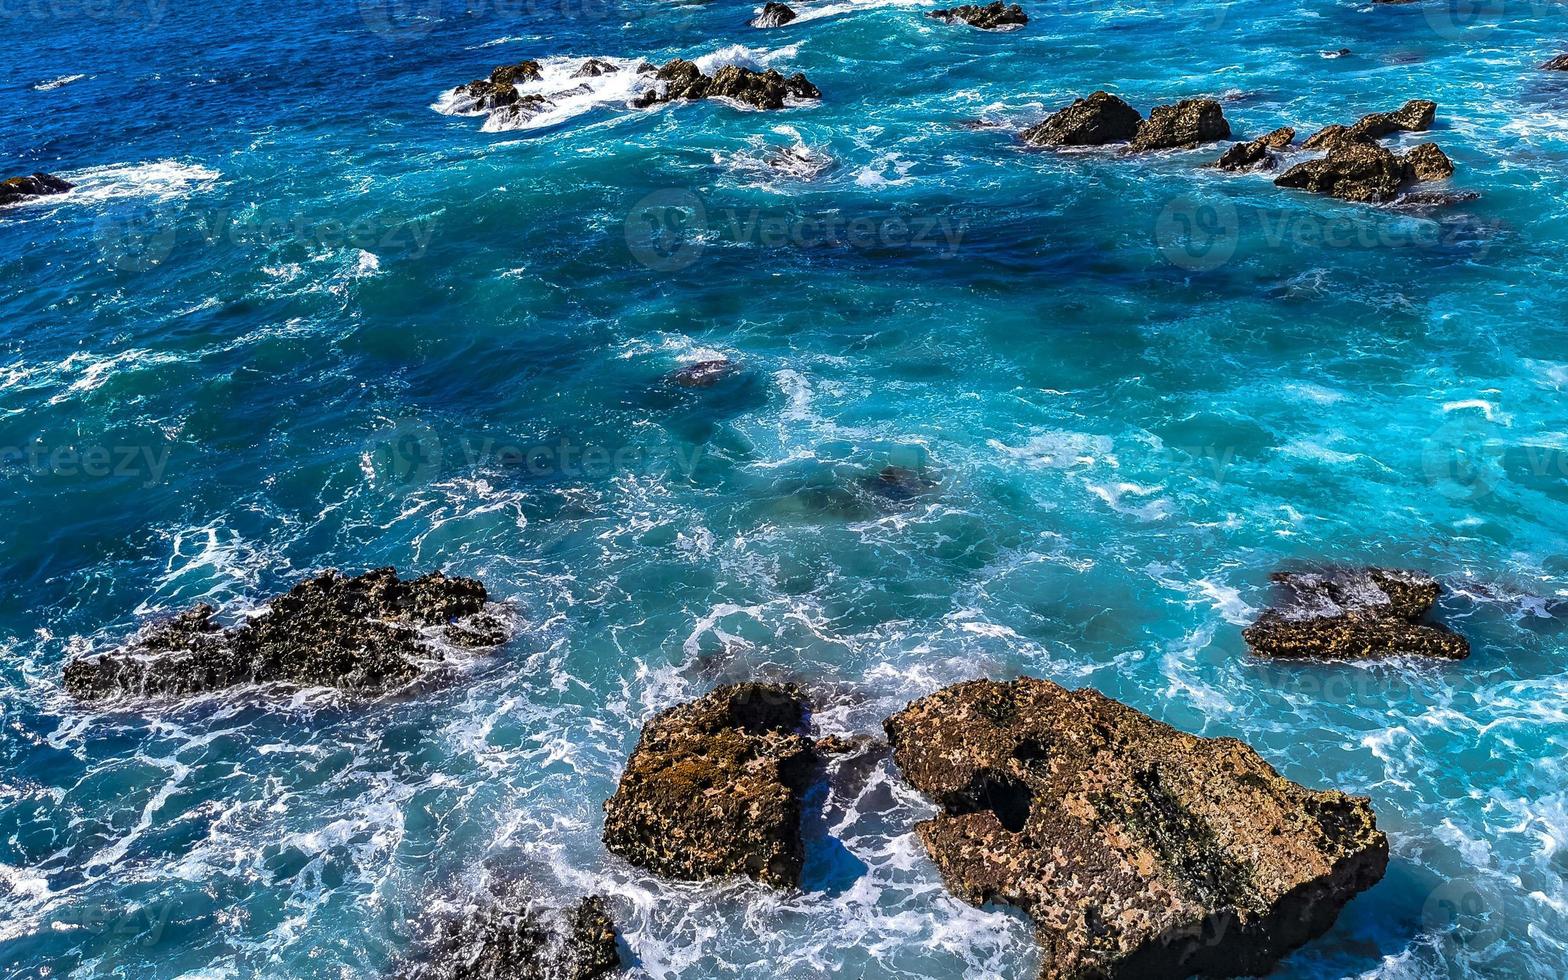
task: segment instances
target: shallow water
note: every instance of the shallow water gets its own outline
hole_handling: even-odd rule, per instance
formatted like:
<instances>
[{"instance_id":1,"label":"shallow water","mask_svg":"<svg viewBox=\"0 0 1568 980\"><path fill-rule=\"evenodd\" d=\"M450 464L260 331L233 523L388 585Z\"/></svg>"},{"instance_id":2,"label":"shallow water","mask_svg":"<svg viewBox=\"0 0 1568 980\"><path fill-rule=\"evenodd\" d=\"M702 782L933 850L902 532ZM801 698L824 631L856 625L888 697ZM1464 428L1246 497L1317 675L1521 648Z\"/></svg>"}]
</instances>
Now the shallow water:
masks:
<instances>
[{"instance_id":1,"label":"shallow water","mask_svg":"<svg viewBox=\"0 0 1568 980\"><path fill-rule=\"evenodd\" d=\"M1557 5L1178 5L1070 2L1034 9L1024 30L996 35L929 22L916 4L800 3L801 23L753 31L751 5L658 3L222 5L60 3L1 32L0 170L60 172L78 191L8 211L0 222L0 445L7 446L0 499L0 977L374 977L405 950L424 912L521 876L546 899L607 891L642 977L1028 977L1038 962L1025 921L950 898L909 830L929 810L878 755L839 763L812 824L804 891L661 883L605 855L599 811L645 718L722 680L761 675L807 682L822 731L871 734L905 701L962 678L1027 673L1096 688L1185 730L1244 738L1292 779L1371 795L1394 850L1388 877L1277 971L1281 977L1560 977L1568 973L1568 797L1564 790L1568 478L1568 276L1568 84L1532 70L1566 42ZM148 615L210 600L235 615L310 571L383 565L481 575L524 626L498 656L460 661L440 682L369 704L311 692L241 691L163 710L84 711L62 694L59 668L73 654L111 644ZM1434 133L1478 199L1430 214L1344 205L1201 169L1218 148L1137 158L1021 150L1013 131L1102 86L1143 108L1191 95L1221 95L1238 136L1345 121L1419 97L1440 103ZM1239 629L1268 602L1268 571L1315 560L1424 567L1450 585L1441 611L1475 646L1467 662L1279 669L1247 660ZM590 57L661 62L679 56L805 71L825 98L771 114L708 102L637 111L590 91L545 125L485 133L483 118L435 112L448 90L506 61ZM682 364L721 354L746 370L711 390L674 392L659 379ZM921 469L934 485L911 497L879 493L871 477L888 464ZM767 160L791 146L815 162L781 170Z\"/></svg>"}]
</instances>

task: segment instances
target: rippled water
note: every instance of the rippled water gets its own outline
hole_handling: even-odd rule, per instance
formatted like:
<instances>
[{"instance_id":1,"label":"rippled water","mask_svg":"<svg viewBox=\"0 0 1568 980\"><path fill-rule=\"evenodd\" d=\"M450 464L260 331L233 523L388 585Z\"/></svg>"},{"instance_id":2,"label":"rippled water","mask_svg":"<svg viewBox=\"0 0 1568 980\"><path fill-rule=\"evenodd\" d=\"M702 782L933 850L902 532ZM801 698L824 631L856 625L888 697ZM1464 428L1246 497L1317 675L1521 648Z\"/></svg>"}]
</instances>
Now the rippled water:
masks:
<instances>
[{"instance_id":1,"label":"rippled water","mask_svg":"<svg viewBox=\"0 0 1568 980\"><path fill-rule=\"evenodd\" d=\"M545 899L607 891L640 975L655 977L1028 977L1038 962L1025 920L949 897L909 830L928 810L878 754L838 763L811 824L804 891L661 883L604 853L599 812L646 717L725 678L790 677L810 686L820 730L870 734L906 700L962 678L1027 673L1099 689L1186 730L1243 737L1294 780L1370 794L1394 848L1388 877L1278 970L1282 977L1560 977L1568 973L1568 795L1564 795L1568 326L1568 85L1533 70L1568 41L1557 4L1035 4L1025 30L995 35L928 21L918 3L801 3L799 24L753 31L750 4L624 3L189 4L42 2L6 7L0 170L61 172L80 188L0 218L0 443L7 447L0 498L0 977L375 977L408 948L420 917L520 877ZM160 710L83 711L59 687L64 660L122 637L146 616L206 599L235 615L312 570L386 565L480 575L525 625L507 648L404 696L364 703L323 694L244 690ZM1096 87L1143 108L1189 95L1219 95L1239 136L1292 124L1302 132L1424 96L1441 105L1434 133L1477 200L1429 213L1349 206L1202 169L1218 149L1140 157L1021 150L1013 132ZM1429 569L1451 586L1441 612L1475 644L1467 662L1279 669L1248 661L1239 630L1268 601L1267 572L1309 561L1374 562ZM825 97L775 114L704 102L634 112L596 88L542 126L486 133L481 118L435 112L449 89L509 60L683 57L805 71ZM674 392L659 379L680 365L719 354L746 369L714 390ZM934 488L905 500L869 479L888 464L924 469ZM769 156L790 147L811 166L776 168Z\"/></svg>"}]
</instances>

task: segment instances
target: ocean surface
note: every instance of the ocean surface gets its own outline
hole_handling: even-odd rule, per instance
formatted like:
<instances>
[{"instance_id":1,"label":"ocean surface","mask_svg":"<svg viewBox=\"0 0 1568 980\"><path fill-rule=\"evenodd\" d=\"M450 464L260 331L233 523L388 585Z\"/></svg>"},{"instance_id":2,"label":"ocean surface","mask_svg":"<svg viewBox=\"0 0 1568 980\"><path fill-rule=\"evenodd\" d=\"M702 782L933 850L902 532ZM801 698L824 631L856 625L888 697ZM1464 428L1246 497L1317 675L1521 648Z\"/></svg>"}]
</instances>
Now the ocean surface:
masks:
<instances>
[{"instance_id":1,"label":"ocean surface","mask_svg":"<svg viewBox=\"0 0 1568 980\"><path fill-rule=\"evenodd\" d=\"M1568 44L1561 3L1478 0L1029 4L1027 28L995 34L929 21L920 2L799 2L797 24L757 31L751 3L602 0L284 0L14 0L0 8L0 171L60 173L79 189L0 213L0 978L377 978L413 946L427 917L519 880L545 903L607 893L637 978L1026 978L1039 966L1027 921L950 897L910 831L931 810L875 752L837 765L810 816L804 889L661 882L605 854L601 809L646 718L721 681L764 676L806 684L820 731L872 735L906 701L963 678L1028 674L1097 689L1193 733L1242 737L1293 780L1370 795L1394 853L1387 876L1276 972L1295 978L1560 978L1568 974L1568 84L1534 68ZM480 576L519 624L513 641L405 694L367 701L311 691L237 690L176 706L84 709L63 693L61 665L198 600L236 617L314 571L385 566ZM1193 95L1219 96L1238 136L1322 126L1425 97L1439 103L1435 140L1459 166L1447 189L1480 196L1439 209L1357 207L1202 168L1222 147L1144 156L1023 149L1016 130L1100 87L1147 109ZM1269 572L1323 562L1424 568L1448 586L1440 612L1475 648L1463 662L1279 667L1249 660L1239 631L1269 602ZM518 129L451 112L450 89L520 58L542 58L552 85L588 56L629 66L680 57L806 72L824 97L768 113L712 102L628 109L633 71L604 76ZM669 372L717 356L743 369L709 390L671 388ZM918 475L890 491L875 476L890 464Z\"/></svg>"}]
</instances>

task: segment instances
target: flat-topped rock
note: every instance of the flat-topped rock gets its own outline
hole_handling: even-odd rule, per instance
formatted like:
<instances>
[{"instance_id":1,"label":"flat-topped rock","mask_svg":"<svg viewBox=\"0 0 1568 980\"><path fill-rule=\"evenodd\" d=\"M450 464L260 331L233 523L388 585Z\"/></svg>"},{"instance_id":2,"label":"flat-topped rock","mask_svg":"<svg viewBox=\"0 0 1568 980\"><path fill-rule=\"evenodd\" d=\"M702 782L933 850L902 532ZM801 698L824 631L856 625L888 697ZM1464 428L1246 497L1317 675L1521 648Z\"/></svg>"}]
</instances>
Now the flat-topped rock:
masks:
<instances>
[{"instance_id":1,"label":"flat-topped rock","mask_svg":"<svg viewBox=\"0 0 1568 980\"><path fill-rule=\"evenodd\" d=\"M1270 577L1284 592L1283 602L1267 611L1242 634L1255 655L1286 659L1367 659L1403 655L1416 655L1459 660L1470 654L1467 640L1443 626L1421 622L1431 609L1442 590L1438 582L1424 573L1367 567L1363 569L1333 569L1322 572L1278 572Z\"/></svg>"},{"instance_id":2,"label":"flat-topped rock","mask_svg":"<svg viewBox=\"0 0 1568 980\"><path fill-rule=\"evenodd\" d=\"M1095 146L1130 142L1137 134L1143 120L1138 111L1118 97L1102 91L1097 91L1050 116L1040 123L1023 131L1019 137L1026 143L1037 146Z\"/></svg>"},{"instance_id":3,"label":"flat-topped rock","mask_svg":"<svg viewBox=\"0 0 1568 980\"><path fill-rule=\"evenodd\" d=\"M79 699L98 700L118 696L183 697L245 684L284 683L368 692L388 691L405 685L421 674L421 663L441 658L429 635L437 632L446 642L465 647L493 646L506 638L501 622L486 611L487 593L480 581L433 573L405 582L389 567L349 578L331 570L301 583L285 595L273 599L263 613L229 628L218 624L213 606L202 604L146 628L123 647L104 654L77 658L64 668L64 687Z\"/></svg>"},{"instance_id":4,"label":"flat-topped rock","mask_svg":"<svg viewBox=\"0 0 1568 980\"><path fill-rule=\"evenodd\" d=\"M1009 682L982 680L955 685L914 702L885 722L895 761L910 782L944 811L916 826L917 833L950 890L973 905L1007 901L1029 914L1036 924L1045 980L1263 975L1284 955L1329 929L1346 902L1383 877L1389 847L1367 798L1307 788L1283 777L1242 741L1188 735L1091 690L1070 691L1048 681L1024 678Z\"/></svg>"},{"instance_id":5,"label":"flat-topped rock","mask_svg":"<svg viewBox=\"0 0 1568 980\"><path fill-rule=\"evenodd\" d=\"M820 761L814 742L805 734L808 705L793 685L743 683L721 687L699 699L663 711L648 722L620 780L616 793L605 804L604 844L610 851L659 875L687 881L742 874L775 887L791 887L799 884L804 851L800 836L802 801Z\"/></svg>"}]
</instances>

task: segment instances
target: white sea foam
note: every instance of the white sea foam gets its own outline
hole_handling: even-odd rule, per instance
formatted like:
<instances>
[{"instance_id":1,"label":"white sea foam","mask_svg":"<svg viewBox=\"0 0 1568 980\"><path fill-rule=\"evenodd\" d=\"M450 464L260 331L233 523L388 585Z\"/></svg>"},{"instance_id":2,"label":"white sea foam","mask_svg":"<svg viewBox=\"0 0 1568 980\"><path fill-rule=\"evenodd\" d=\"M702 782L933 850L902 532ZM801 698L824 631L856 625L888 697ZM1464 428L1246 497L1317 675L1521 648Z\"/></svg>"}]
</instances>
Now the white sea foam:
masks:
<instances>
[{"instance_id":1,"label":"white sea foam","mask_svg":"<svg viewBox=\"0 0 1568 980\"><path fill-rule=\"evenodd\" d=\"M73 74L59 77L33 85L32 90L37 91L49 91L58 89L72 83L89 78L87 74Z\"/></svg>"},{"instance_id":2,"label":"white sea foam","mask_svg":"<svg viewBox=\"0 0 1568 980\"><path fill-rule=\"evenodd\" d=\"M141 198L156 201L174 200L212 187L221 176L220 172L200 164L172 159L165 159L146 163L110 165L63 173L59 175L77 186L66 196L79 203L104 201L128 198Z\"/></svg>"}]
</instances>

